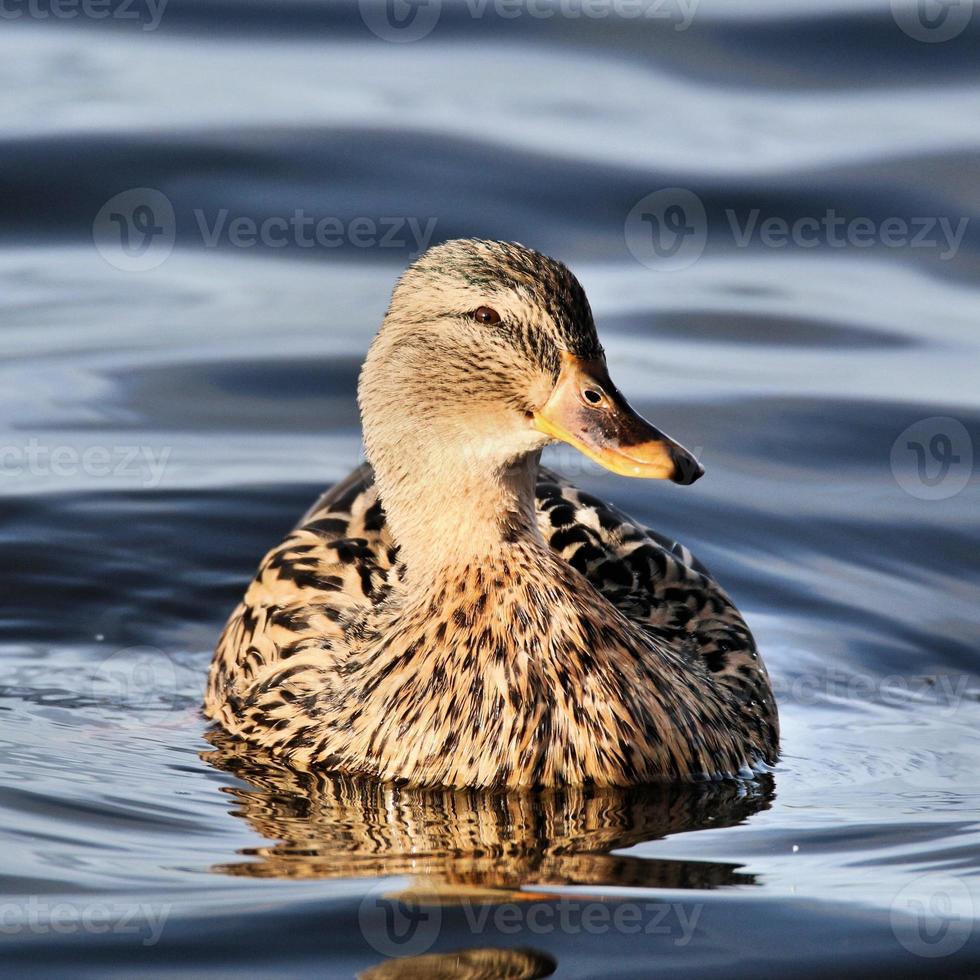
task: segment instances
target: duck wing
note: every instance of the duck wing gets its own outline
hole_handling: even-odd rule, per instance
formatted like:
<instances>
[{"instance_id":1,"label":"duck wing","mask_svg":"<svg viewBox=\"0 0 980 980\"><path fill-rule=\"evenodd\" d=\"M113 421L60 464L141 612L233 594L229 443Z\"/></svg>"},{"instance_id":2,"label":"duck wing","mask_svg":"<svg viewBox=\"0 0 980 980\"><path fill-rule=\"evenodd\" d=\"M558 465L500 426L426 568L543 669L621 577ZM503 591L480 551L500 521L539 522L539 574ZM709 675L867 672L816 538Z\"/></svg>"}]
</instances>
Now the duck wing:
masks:
<instances>
[{"instance_id":1,"label":"duck wing","mask_svg":"<svg viewBox=\"0 0 980 980\"><path fill-rule=\"evenodd\" d=\"M222 722L230 732L255 738L267 731L270 743L281 738L276 722L288 719L291 704L313 693L328 689L335 680L334 668L348 650L344 624L350 617L379 603L390 588L390 576L397 574L397 552L387 528L370 467L364 464L322 495L286 538L265 555L243 599L232 614L220 638L212 661L205 701L205 714Z\"/></svg>"},{"instance_id":2,"label":"duck wing","mask_svg":"<svg viewBox=\"0 0 980 980\"><path fill-rule=\"evenodd\" d=\"M752 634L729 596L688 548L634 521L612 505L582 491L554 472L541 468L535 493L539 527L555 551L585 576L598 591L647 634L691 656L701 658L718 683L728 689L758 725L768 729L767 738L776 740L777 718L769 694L769 682Z\"/></svg>"}]
</instances>

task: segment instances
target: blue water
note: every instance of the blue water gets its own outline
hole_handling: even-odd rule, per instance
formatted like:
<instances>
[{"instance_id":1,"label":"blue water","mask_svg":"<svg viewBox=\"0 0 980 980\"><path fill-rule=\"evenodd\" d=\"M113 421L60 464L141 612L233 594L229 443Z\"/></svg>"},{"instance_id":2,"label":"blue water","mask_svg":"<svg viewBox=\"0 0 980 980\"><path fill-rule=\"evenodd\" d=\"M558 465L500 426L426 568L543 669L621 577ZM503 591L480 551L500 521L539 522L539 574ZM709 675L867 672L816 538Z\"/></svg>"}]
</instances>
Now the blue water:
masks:
<instances>
[{"instance_id":1,"label":"blue water","mask_svg":"<svg viewBox=\"0 0 980 980\"><path fill-rule=\"evenodd\" d=\"M140 20L21 16L0 24L0 421L4 616L0 617L0 936L5 976L657 976L975 976L980 974L980 684L977 601L980 326L980 10L958 27L959 8L915 26L916 6L883 2L743 4L656 5L665 17L534 15L442 2L396 22L426 35L406 44L384 38L383 4L169 0L157 22L144 2ZM361 459L354 380L395 278L423 243L467 234L519 240L566 260L586 285L616 382L652 421L699 452L709 475L692 488L620 480L563 451L550 463L699 554L744 609L774 678L785 738L773 776L747 786L521 796L423 793L287 773L208 734L199 706L211 648L258 561L318 493Z\"/></svg>"}]
</instances>

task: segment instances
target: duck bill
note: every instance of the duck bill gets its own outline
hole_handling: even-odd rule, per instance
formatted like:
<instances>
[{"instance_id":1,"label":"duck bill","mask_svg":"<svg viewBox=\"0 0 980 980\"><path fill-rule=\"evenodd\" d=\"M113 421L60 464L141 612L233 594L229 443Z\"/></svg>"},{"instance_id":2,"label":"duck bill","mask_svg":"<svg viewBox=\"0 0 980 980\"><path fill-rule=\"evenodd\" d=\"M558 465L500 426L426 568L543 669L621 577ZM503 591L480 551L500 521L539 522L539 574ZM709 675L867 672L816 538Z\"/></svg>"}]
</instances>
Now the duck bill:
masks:
<instances>
[{"instance_id":1,"label":"duck bill","mask_svg":"<svg viewBox=\"0 0 980 980\"><path fill-rule=\"evenodd\" d=\"M703 475L703 468L689 451L656 428L634 411L612 382L602 360L585 361L563 351L561 371L556 386L543 408L534 414L534 426L542 433L571 445L605 468L620 475L639 478L668 479L683 485L690 485Z\"/></svg>"}]
</instances>

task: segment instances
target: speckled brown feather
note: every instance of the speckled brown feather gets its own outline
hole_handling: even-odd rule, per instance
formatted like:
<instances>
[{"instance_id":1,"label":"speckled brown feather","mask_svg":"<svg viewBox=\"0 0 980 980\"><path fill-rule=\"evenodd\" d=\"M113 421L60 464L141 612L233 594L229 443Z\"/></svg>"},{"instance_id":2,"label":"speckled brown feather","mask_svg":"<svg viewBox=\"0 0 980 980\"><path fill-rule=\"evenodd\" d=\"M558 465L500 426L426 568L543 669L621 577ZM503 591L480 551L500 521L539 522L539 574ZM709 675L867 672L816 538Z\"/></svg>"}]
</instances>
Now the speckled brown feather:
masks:
<instances>
[{"instance_id":1,"label":"speckled brown feather","mask_svg":"<svg viewBox=\"0 0 980 980\"><path fill-rule=\"evenodd\" d=\"M536 517L554 556L546 575L520 582L512 568L472 569L420 607L388 609L385 602L399 574L397 550L389 535L369 466L363 466L320 500L293 533L268 554L219 642L209 681L206 711L232 733L273 750L295 766L321 765L423 784L470 785L582 783L617 784L730 773L773 757L779 734L768 679L746 625L726 595L687 550L653 534L545 469L536 487ZM574 610L563 609L551 599L557 581L579 598ZM489 590L506 601L487 616L480 609Z\"/></svg>"}]
</instances>

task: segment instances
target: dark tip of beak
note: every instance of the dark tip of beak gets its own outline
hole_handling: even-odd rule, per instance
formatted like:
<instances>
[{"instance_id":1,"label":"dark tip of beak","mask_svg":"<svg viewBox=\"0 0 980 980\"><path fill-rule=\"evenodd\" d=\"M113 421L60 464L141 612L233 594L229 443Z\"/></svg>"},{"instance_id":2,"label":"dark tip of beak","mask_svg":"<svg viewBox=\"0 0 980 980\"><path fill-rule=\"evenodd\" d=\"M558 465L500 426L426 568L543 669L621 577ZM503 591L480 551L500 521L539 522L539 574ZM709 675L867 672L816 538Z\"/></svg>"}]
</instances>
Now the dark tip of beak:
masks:
<instances>
[{"instance_id":1,"label":"dark tip of beak","mask_svg":"<svg viewBox=\"0 0 980 980\"><path fill-rule=\"evenodd\" d=\"M674 474L671 478L673 482L683 486L691 485L704 475L704 469L693 456L681 447L671 447L670 455L675 467Z\"/></svg>"}]
</instances>

